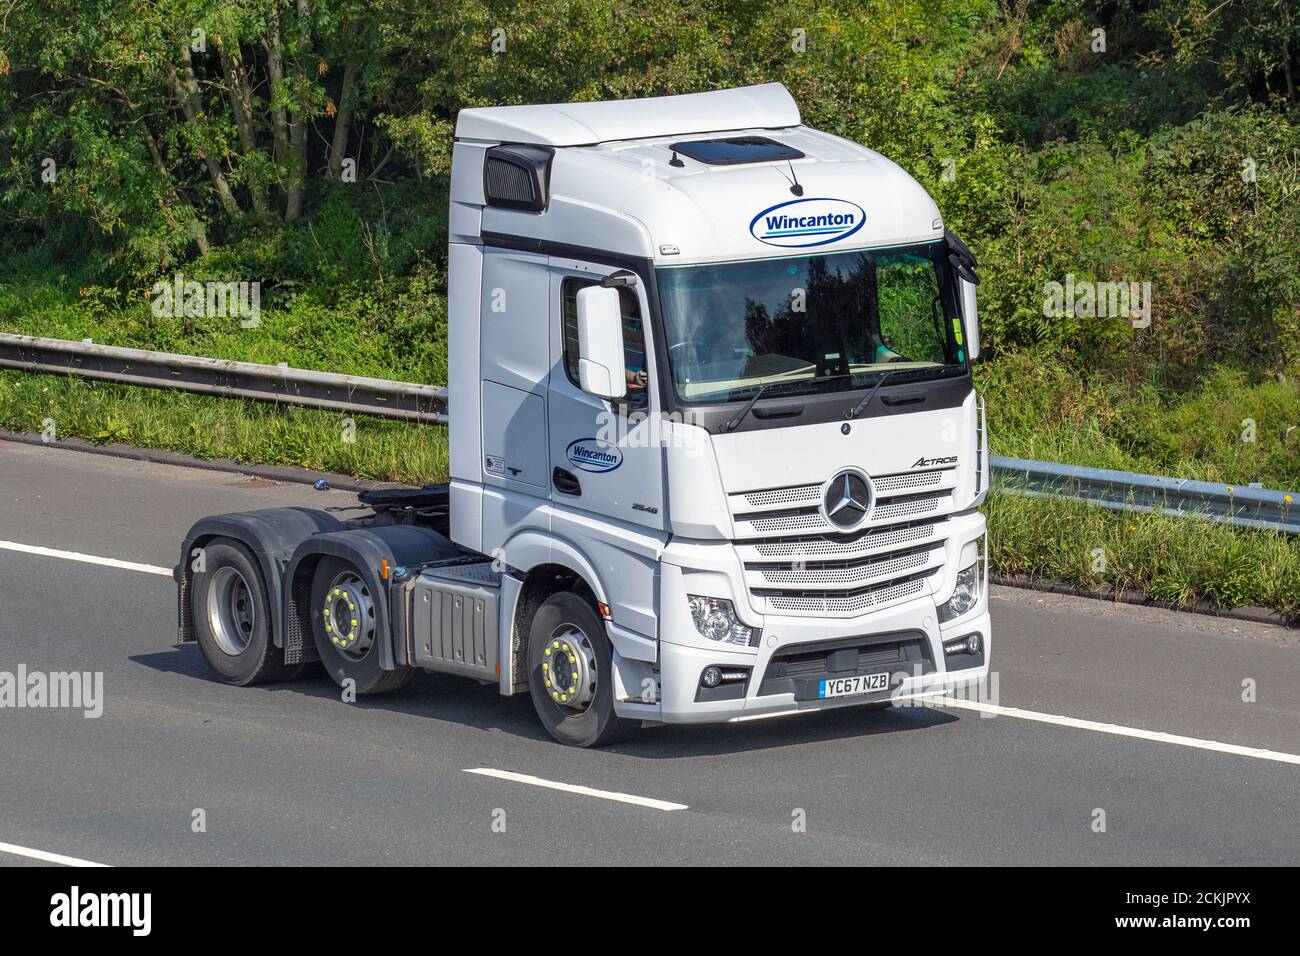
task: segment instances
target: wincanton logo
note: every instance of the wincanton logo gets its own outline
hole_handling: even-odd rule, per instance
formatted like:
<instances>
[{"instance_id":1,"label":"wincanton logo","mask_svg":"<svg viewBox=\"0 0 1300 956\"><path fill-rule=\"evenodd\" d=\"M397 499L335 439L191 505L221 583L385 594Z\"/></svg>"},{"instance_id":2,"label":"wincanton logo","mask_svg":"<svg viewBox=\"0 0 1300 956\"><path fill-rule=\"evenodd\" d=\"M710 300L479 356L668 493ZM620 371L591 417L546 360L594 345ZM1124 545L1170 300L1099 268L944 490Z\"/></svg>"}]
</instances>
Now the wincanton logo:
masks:
<instances>
[{"instance_id":1,"label":"wincanton logo","mask_svg":"<svg viewBox=\"0 0 1300 956\"><path fill-rule=\"evenodd\" d=\"M789 248L799 248L823 245L846 238L859 230L865 224L865 212L861 207L849 201L825 197L801 199L779 203L760 212L750 221L750 233L764 244Z\"/></svg>"},{"instance_id":2,"label":"wincanton logo","mask_svg":"<svg viewBox=\"0 0 1300 956\"><path fill-rule=\"evenodd\" d=\"M573 465L581 470L593 473L600 473L613 471L621 465L623 460L622 453L616 446L600 441L594 437L573 440L566 448L566 457Z\"/></svg>"}]
</instances>

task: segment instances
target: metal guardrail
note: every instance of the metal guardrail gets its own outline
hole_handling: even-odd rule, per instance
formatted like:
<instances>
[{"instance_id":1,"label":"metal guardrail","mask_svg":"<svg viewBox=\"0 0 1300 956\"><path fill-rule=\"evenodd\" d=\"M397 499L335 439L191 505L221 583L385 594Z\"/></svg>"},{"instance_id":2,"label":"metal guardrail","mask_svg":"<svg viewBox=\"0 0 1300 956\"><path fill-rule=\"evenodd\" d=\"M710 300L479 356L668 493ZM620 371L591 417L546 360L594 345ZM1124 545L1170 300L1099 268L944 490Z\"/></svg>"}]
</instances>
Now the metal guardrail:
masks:
<instances>
[{"instance_id":1,"label":"metal guardrail","mask_svg":"<svg viewBox=\"0 0 1300 956\"><path fill-rule=\"evenodd\" d=\"M447 423L447 389L434 386L73 341L0 333L0 367L68 375L146 386L443 424ZM1207 519L1240 526L1300 533L1300 493L1213 483L997 456L991 458L994 482L1005 492L1077 500L1116 510L1147 511Z\"/></svg>"},{"instance_id":2,"label":"metal guardrail","mask_svg":"<svg viewBox=\"0 0 1300 956\"><path fill-rule=\"evenodd\" d=\"M144 386L313 407L392 418L446 424L447 390L441 387L237 361L224 360L75 341L0 333L0 367L69 375Z\"/></svg>"},{"instance_id":3,"label":"metal guardrail","mask_svg":"<svg viewBox=\"0 0 1300 956\"><path fill-rule=\"evenodd\" d=\"M1182 479L997 456L991 458L995 485L1007 492L1078 500L1114 510L1157 512L1183 517L1195 517L1246 527L1277 530L1293 534L1300 534L1300 493Z\"/></svg>"}]
</instances>

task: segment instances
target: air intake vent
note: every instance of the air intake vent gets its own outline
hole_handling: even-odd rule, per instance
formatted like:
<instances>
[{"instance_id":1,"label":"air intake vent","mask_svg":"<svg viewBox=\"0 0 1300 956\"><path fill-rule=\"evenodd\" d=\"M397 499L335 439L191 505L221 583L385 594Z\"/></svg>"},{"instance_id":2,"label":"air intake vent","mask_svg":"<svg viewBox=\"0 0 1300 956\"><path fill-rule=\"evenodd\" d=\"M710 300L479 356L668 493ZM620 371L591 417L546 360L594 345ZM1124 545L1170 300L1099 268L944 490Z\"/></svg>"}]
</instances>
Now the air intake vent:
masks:
<instances>
[{"instance_id":1,"label":"air intake vent","mask_svg":"<svg viewBox=\"0 0 1300 956\"><path fill-rule=\"evenodd\" d=\"M502 145L487 150L484 171L484 191L489 206L540 212L546 208L549 195L549 176L553 150L544 147L527 145Z\"/></svg>"}]
</instances>

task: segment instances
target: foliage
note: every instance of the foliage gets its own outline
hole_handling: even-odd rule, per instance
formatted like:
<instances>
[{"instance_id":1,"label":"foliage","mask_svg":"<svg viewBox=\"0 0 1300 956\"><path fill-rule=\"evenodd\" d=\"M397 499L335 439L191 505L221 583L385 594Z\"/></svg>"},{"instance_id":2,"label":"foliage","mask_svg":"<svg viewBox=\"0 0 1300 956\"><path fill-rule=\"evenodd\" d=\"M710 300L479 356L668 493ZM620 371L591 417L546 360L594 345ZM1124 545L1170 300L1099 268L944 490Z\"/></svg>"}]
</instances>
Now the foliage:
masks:
<instances>
[{"instance_id":1,"label":"foliage","mask_svg":"<svg viewBox=\"0 0 1300 956\"><path fill-rule=\"evenodd\" d=\"M916 176L979 257L983 360L978 372L996 452L1218 480L1300 487L1300 106L1300 21L1290 0L673 0L649 5L614 0L44 0L0 0L0 329L431 382L445 382L447 181L456 113L461 107L670 94L776 80L791 89L808 124L874 147ZM340 450L330 416L7 373L0 378L0 423L32 429L55 408L64 432L419 481L445 470L442 431L377 422L375 444ZM1154 523L1146 562L1119 518L1021 502L995 506L1005 569L1035 568L1084 582L1060 557L1088 535L1124 535L1133 561L1108 579L1176 597L1285 604L1278 594L1294 586L1294 547L1222 539L1223 559L1194 553L1195 535ZM226 320L158 318L148 306L152 285L175 276L262 283L262 325L246 330ZM1123 317L1044 314L1048 284L1067 280L1151 283L1151 325L1141 329ZM1223 561L1263 561L1246 585ZM1022 536L1057 521L1062 540Z\"/></svg>"}]
</instances>

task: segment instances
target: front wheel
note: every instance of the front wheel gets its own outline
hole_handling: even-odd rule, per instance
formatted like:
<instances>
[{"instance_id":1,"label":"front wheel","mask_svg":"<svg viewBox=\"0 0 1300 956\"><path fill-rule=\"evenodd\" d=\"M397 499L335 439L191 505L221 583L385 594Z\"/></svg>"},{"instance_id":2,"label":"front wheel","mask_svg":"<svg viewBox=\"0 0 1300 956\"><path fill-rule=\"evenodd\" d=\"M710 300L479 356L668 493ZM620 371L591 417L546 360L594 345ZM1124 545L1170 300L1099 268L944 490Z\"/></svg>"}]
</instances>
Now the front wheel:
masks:
<instances>
[{"instance_id":1,"label":"front wheel","mask_svg":"<svg viewBox=\"0 0 1300 956\"><path fill-rule=\"evenodd\" d=\"M381 638L375 604L383 596L373 594L364 577L349 561L332 557L323 557L314 572L311 598L312 630L319 656L330 675L341 687L350 679L358 695L373 695L394 691L405 685L414 673L411 669L384 670L379 663L378 642Z\"/></svg>"},{"instance_id":2,"label":"front wheel","mask_svg":"<svg viewBox=\"0 0 1300 956\"><path fill-rule=\"evenodd\" d=\"M603 622L589 602L577 594L565 591L552 595L538 609L531 625L528 656L530 692L538 715L546 730L559 742L576 747L598 746L625 740L640 729L640 721L621 718L614 712L614 688L612 651Z\"/></svg>"}]
</instances>

